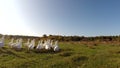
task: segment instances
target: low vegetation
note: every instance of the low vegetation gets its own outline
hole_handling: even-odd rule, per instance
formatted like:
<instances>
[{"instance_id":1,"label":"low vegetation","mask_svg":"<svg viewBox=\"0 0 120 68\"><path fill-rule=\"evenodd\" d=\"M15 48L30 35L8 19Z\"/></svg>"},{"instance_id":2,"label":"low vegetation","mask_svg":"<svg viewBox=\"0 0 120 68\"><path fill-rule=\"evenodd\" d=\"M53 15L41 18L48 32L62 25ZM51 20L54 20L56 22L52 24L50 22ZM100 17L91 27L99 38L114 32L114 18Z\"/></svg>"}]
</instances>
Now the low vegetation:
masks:
<instances>
[{"instance_id":1,"label":"low vegetation","mask_svg":"<svg viewBox=\"0 0 120 68\"><path fill-rule=\"evenodd\" d=\"M58 39L59 40L59 44L60 50L59 52L54 52L53 50L49 50L47 51L43 49L44 50L38 51L34 49L29 51L24 47L23 46L21 50L16 50L12 48L9 47L7 43L10 42L11 38L13 38L17 39L22 37L23 41L23 43L27 42L27 40L28 38L33 39L34 37L37 43L39 41L37 40L44 39L48 38L55 40L53 38L49 38L53 36L46 36L46 35L42 37L38 37L20 36L5 36L5 46L2 48L0 48L0 68L120 68L120 47L119 36L114 37L113 36L111 41L106 38L101 38L102 40L99 39L99 40L95 37L93 41L93 39L90 41L91 38L87 38L87 40L76 41L74 40L62 40L61 41L59 36L59 39L56 38L57 41ZM65 37L64 39L66 39Z\"/></svg>"},{"instance_id":2,"label":"low vegetation","mask_svg":"<svg viewBox=\"0 0 120 68\"><path fill-rule=\"evenodd\" d=\"M21 51L17 51L8 47L8 46L6 43L5 47L1 48L0 51L0 68L119 68L120 66L120 46L118 45L113 45L107 44L109 45L103 44L97 44L97 46L95 45L85 43L87 44L84 45L83 43L77 42L60 42L59 45L61 49L60 52L49 51L45 51L39 52L35 50L27 51L24 47ZM92 45L95 48L91 48ZM88 46L90 45L90 47Z\"/></svg>"}]
</instances>

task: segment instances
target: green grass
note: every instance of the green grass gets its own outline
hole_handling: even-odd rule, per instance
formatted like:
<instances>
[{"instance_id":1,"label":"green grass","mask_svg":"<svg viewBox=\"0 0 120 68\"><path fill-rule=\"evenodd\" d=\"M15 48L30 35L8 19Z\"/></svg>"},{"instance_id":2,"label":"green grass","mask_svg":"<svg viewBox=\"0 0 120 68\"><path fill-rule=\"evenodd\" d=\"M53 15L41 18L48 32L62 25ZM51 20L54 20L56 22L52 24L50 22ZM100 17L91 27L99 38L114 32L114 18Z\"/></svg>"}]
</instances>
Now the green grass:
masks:
<instances>
[{"instance_id":1,"label":"green grass","mask_svg":"<svg viewBox=\"0 0 120 68\"><path fill-rule=\"evenodd\" d=\"M17 51L8 47L7 43L5 46L5 47L0 49L0 68L120 68L120 46L107 45L97 44L97 46L91 47L78 43L68 42L70 43L65 42L63 43L59 43L61 50L60 52L46 51L40 52L40 53L34 50L32 51L27 51L24 47L21 51Z\"/></svg>"}]
</instances>

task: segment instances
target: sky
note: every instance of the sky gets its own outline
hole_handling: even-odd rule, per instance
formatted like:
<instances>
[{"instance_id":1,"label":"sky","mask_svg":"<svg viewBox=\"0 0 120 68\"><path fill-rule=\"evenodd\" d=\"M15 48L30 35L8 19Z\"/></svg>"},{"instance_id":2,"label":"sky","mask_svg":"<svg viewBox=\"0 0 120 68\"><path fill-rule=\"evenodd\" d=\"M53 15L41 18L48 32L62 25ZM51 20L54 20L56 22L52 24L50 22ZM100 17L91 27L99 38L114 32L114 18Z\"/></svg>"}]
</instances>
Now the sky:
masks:
<instances>
[{"instance_id":1,"label":"sky","mask_svg":"<svg viewBox=\"0 0 120 68\"><path fill-rule=\"evenodd\" d=\"M0 0L0 33L3 34L22 35L37 36L41 36L44 34L50 35L48 34L57 35L70 35L89 36L98 36L105 35L103 36L114 35L120 35L120 7L120 1L118 0Z\"/></svg>"}]
</instances>

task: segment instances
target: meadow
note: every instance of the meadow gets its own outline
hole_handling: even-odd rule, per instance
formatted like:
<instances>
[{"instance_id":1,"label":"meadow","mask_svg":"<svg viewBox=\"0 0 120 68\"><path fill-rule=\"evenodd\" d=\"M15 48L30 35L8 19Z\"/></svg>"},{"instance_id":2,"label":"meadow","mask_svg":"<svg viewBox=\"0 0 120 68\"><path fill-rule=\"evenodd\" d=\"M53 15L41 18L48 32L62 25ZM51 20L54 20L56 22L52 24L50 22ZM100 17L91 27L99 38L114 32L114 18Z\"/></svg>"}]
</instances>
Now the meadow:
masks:
<instances>
[{"instance_id":1,"label":"meadow","mask_svg":"<svg viewBox=\"0 0 120 68\"><path fill-rule=\"evenodd\" d=\"M28 51L24 46L22 49L23 50L17 51L13 49L8 47L8 43L7 45L6 43L4 47L0 49L0 68L120 68L120 45L116 44L117 45L109 44L89 44L78 42L59 42L59 45L61 49L59 52L55 52L51 50L49 51L44 50L40 52L39 52L35 50Z\"/></svg>"}]
</instances>

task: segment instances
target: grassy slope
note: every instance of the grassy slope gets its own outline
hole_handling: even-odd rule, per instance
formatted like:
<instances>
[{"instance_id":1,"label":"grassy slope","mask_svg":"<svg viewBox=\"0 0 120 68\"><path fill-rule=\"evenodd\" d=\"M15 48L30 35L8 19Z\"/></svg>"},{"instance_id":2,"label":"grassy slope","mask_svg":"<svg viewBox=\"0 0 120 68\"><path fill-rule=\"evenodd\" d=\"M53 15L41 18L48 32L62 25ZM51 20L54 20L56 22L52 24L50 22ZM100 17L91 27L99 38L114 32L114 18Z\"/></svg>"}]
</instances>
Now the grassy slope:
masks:
<instances>
[{"instance_id":1,"label":"grassy slope","mask_svg":"<svg viewBox=\"0 0 120 68\"><path fill-rule=\"evenodd\" d=\"M0 49L0 68L116 68L120 67L120 46L106 45L102 45L94 46L94 48L88 47L85 45L84 45L77 43L59 43L60 46L62 50L61 51L61 52L56 53L52 52L48 52L38 53L35 51L28 51L25 49L24 49L21 51L16 51L12 49L10 49L7 45L3 48Z\"/></svg>"}]
</instances>

